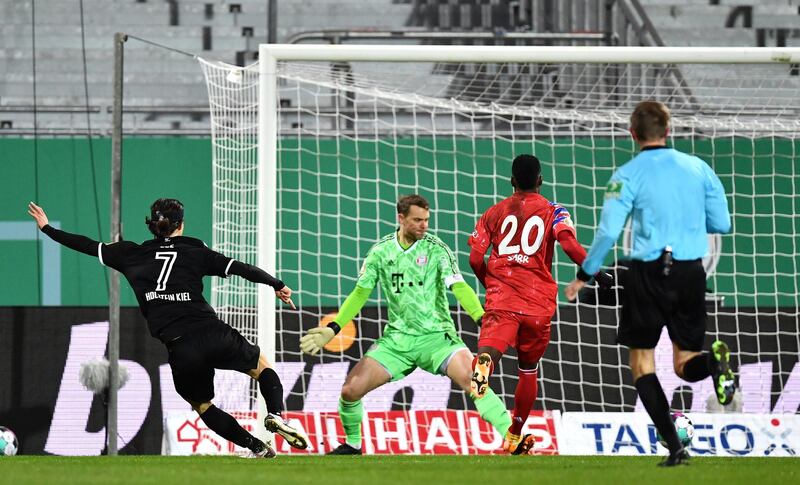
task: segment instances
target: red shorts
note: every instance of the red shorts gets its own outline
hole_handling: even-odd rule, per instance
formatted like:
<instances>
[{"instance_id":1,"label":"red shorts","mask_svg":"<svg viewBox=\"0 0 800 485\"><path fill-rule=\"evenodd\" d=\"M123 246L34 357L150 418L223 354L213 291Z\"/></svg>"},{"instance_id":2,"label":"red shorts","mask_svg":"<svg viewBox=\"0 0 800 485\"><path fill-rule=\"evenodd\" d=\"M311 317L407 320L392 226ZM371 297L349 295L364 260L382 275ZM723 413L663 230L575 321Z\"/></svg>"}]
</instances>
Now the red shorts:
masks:
<instances>
[{"instance_id":1,"label":"red shorts","mask_svg":"<svg viewBox=\"0 0 800 485\"><path fill-rule=\"evenodd\" d=\"M503 354L509 346L516 348L519 361L530 363L537 362L543 355L550 339L551 316L531 316L503 310L490 310L483 314L478 347L488 346L496 349Z\"/></svg>"}]
</instances>

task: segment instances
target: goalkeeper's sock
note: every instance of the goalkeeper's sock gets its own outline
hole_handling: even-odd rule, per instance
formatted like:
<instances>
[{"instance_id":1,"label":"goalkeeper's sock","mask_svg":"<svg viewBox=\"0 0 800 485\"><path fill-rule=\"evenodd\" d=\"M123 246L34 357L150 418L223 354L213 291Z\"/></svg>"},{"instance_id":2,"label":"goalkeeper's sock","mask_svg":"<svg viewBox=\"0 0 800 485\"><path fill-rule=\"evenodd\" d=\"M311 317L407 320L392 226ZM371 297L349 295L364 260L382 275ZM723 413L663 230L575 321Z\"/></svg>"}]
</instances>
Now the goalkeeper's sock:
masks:
<instances>
[{"instance_id":1,"label":"goalkeeper's sock","mask_svg":"<svg viewBox=\"0 0 800 485\"><path fill-rule=\"evenodd\" d=\"M261 393L265 401L268 413L280 416L284 409L283 398L283 389L278 374L271 368L265 368L259 376L258 381Z\"/></svg>"},{"instance_id":2,"label":"goalkeeper's sock","mask_svg":"<svg viewBox=\"0 0 800 485\"><path fill-rule=\"evenodd\" d=\"M670 414L669 405L667 399L656 375L653 373L641 376L635 383L635 386L644 406L658 431L667 443L670 452L674 452L682 447L680 440Z\"/></svg>"},{"instance_id":3,"label":"goalkeeper's sock","mask_svg":"<svg viewBox=\"0 0 800 485\"><path fill-rule=\"evenodd\" d=\"M363 414L363 406L361 400L350 402L340 398L338 408L340 417L346 437L347 444L356 449L361 449L361 444L362 440L361 429Z\"/></svg>"},{"instance_id":4,"label":"goalkeeper's sock","mask_svg":"<svg viewBox=\"0 0 800 485\"><path fill-rule=\"evenodd\" d=\"M200 416L204 423L213 431L223 438L243 448L247 448L254 452L261 451L265 445L243 428L239 424L232 416L213 405L204 411Z\"/></svg>"},{"instance_id":5,"label":"goalkeeper's sock","mask_svg":"<svg viewBox=\"0 0 800 485\"><path fill-rule=\"evenodd\" d=\"M484 420L490 423L501 436L505 435L511 425L511 417L505 405L502 401L493 391L489 386L483 397L477 399L473 394L471 396L480 415Z\"/></svg>"},{"instance_id":6,"label":"goalkeeper's sock","mask_svg":"<svg viewBox=\"0 0 800 485\"><path fill-rule=\"evenodd\" d=\"M711 355L711 353L702 353L697 355L684 364L682 378L689 382L697 382L703 380L711 375L711 366L715 364Z\"/></svg>"},{"instance_id":7,"label":"goalkeeper's sock","mask_svg":"<svg viewBox=\"0 0 800 485\"><path fill-rule=\"evenodd\" d=\"M538 368L530 370L520 369L518 373L519 378L515 393L514 402L513 420L509 431L515 435L520 435L523 425L526 422L536 398L538 389Z\"/></svg>"}]
</instances>

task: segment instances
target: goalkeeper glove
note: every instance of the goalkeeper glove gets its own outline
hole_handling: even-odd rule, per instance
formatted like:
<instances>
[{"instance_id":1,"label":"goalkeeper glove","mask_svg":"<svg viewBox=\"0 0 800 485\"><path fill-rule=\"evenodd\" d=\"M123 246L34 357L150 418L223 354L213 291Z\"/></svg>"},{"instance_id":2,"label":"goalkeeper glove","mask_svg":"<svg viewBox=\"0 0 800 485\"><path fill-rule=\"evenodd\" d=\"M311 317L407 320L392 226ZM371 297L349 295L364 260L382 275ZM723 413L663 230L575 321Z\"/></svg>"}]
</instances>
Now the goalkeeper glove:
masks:
<instances>
[{"instance_id":1,"label":"goalkeeper glove","mask_svg":"<svg viewBox=\"0 0 800 485\"><path fill-rule=\"evenodd\" d=\"M304 336L300 338L300 347L303 352L310 355L316 355L326 344L332 340L335 335L335 331L331 328L327 327L316 327L307 331L307 332Z\"/></svg>"}]
</instances>

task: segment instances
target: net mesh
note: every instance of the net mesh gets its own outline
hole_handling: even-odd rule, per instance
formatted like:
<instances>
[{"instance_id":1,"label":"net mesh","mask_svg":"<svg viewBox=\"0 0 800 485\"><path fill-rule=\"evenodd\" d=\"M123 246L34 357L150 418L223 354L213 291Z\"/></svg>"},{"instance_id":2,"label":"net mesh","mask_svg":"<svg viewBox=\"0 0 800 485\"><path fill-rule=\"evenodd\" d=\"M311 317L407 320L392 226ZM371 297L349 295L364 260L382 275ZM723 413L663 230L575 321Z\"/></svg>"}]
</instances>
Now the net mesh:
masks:
<instances>
[{"instance_id":1,"label":"net mesh","mask_svg":"<svg viewBox=\"0 0 800 485\"><path fill-rule=\"evenodd\" d=\"M579 239L587 248L598 224L604 188L613 171L637 153L628 131L628 115L639 100L656 99L669 105L673 116L669 144L708 161L724 183L733 219L733 233L712 238L712 252L705 261L708 272L709 339L722 338L733 348L739 372L743 412L794 412L784 393L800 349L797 325L800 211L798 80L785 65L534 64L360 63L284 63L279 64L277 183L277 267L281 278L296 291L300 312L278 311L276 356L291 410L335 411L343 378L381 333L387 314L381 291L377 288L356 322L319 357L301 356L297 343L303 331L330 317L354 286L362 259L373 243L396 228L395 202L400 195L418 192L431 202L431 230L455 251L469 285L482 290L469 269L467 239L482 211L511 193L510 166L515 154L535 153L543 163L544 195L570 209ZM562 300L553 321L553 337L540 367L539 410L631 411L637 404L627 364L627 350L616 345L617 293L589 291L576 306ZM214 247L242 261L256 262L257 69L204 63L212 111L214 154ZM470 408L469 398L445 379L416 371L408 379L387 385L364 398L366 410ZM224 319L256 340L255 287L239 278L214 282L213 301ZM661 378L674 409L705 412L711 383L685 385ZM493 387L511 409L516 381L516 359L511 352L496 370ZM450 295L455 322L468 346L475 350L478 330ZM562 286L574 277L575 265L558 249L552 275ZM656 353L659 372L671 373L671 349L663 338ZM606 262L611 265L625 257L630 238L624 236Z\"/></svg>"},{"instance_id":2,"label":"net mesh","mask_svg":"<svg viewBox=\"0 0 800 485\"><path fill-rule=\"evenodd\" d=\"M239 261L255 265L257 261L258 161L257 153L258 133L258 69L241 69L222 63L199 60L206 79L210 106L213 159L212 176L212 228L213 249ZM241 278L214 278L212 282L211 303L221 319L237 329L252 342L258 342L257 301L257 290L255 285ZM254 409L256 394L249 377L234 371L218 370L215 378L216 404L223 408L241 410Z\"/></svg>"}]
</instances>

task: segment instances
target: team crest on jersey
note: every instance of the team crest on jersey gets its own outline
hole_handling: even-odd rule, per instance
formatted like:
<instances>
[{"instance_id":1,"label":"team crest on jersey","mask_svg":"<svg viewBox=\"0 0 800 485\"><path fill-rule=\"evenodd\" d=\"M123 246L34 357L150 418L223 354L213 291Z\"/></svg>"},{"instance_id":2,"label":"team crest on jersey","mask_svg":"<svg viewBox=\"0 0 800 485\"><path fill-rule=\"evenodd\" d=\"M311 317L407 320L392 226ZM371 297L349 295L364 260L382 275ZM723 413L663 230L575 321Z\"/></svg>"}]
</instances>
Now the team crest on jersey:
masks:
<instances>
[{"instance_id":1,"label":"team crest on jersey","mask_svg":"<svg viewBox=\"0 0 800 485\"><path fill-rule=\"evenodd\" d=\"M471 235L473 238L477 238L479 234L477 230L474 230Z\"/></svg>"},{"instance_id":2,"label":"team crest on jersey","mask_svg":"<svg viewBox=\"0 0 800 485\"><path fill-rule=\"evenodd\" d=\"M428 263L428 259L427 255L419 255L416 260L416 264L419 266L423 266L427 264Z\"/></svg>"}]
</instances>

